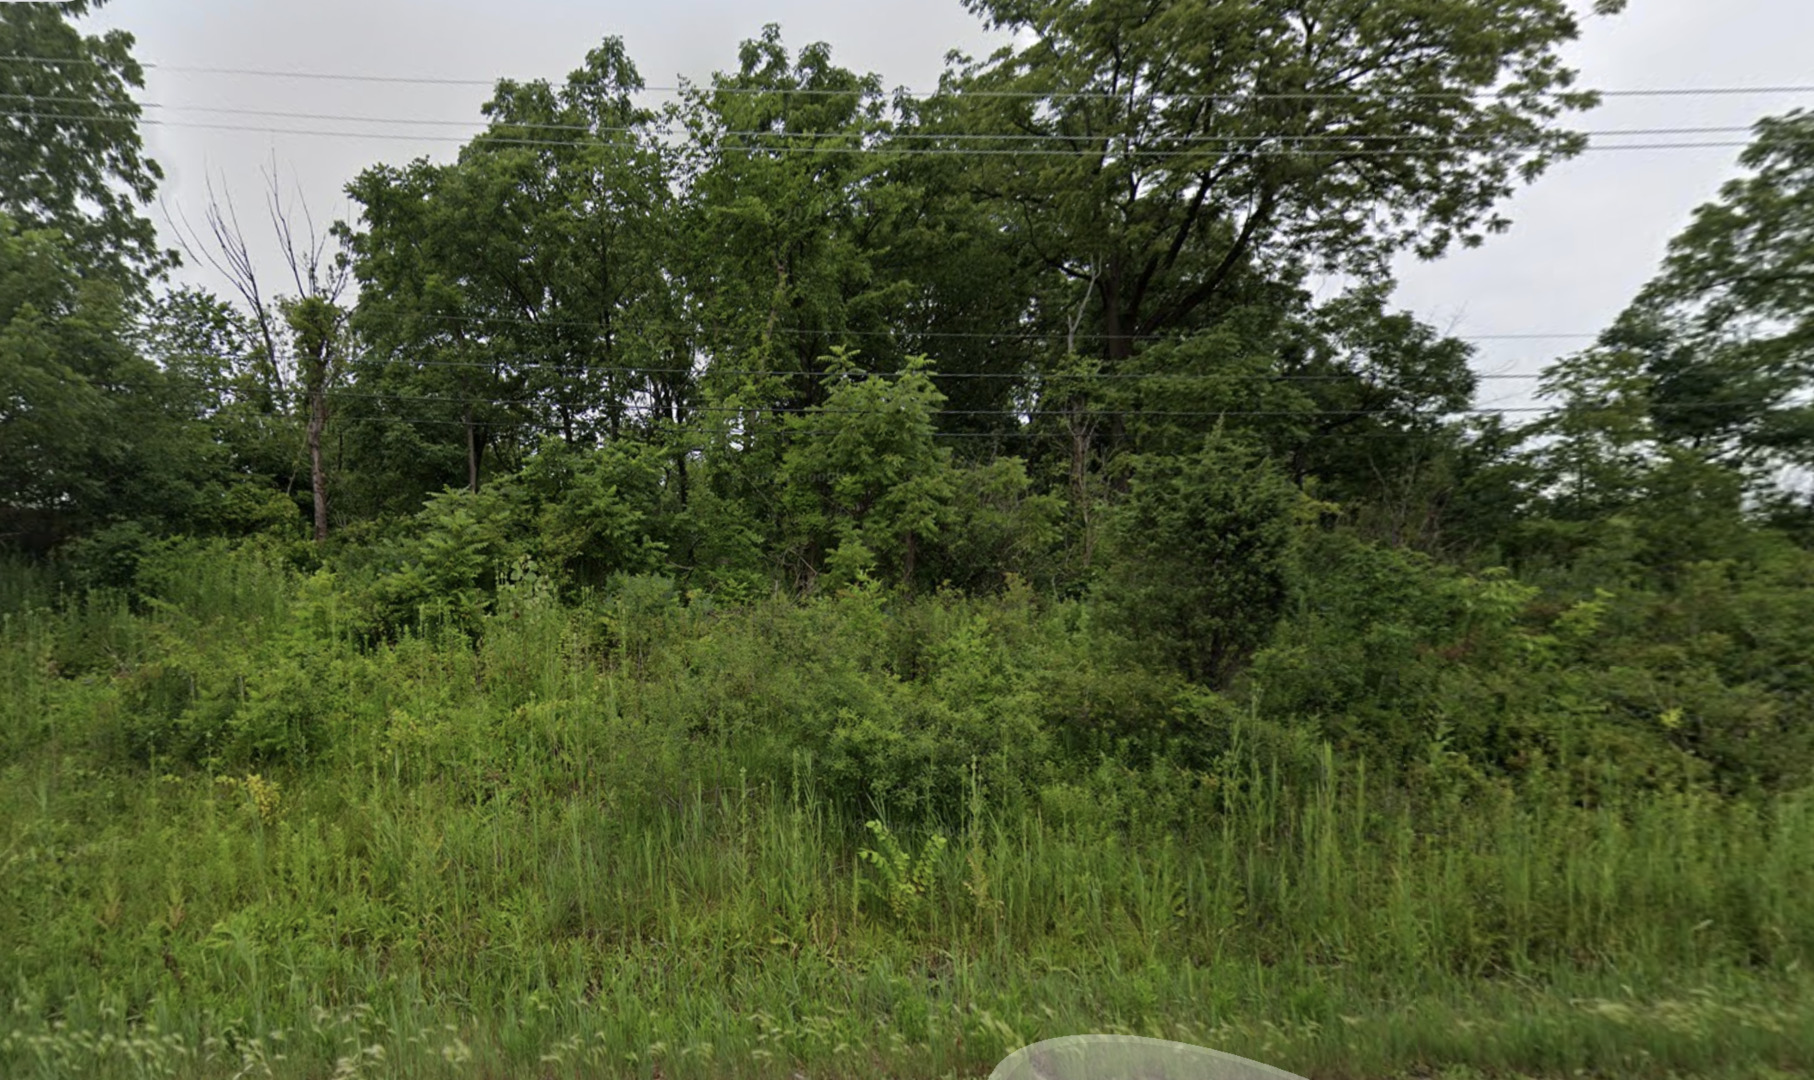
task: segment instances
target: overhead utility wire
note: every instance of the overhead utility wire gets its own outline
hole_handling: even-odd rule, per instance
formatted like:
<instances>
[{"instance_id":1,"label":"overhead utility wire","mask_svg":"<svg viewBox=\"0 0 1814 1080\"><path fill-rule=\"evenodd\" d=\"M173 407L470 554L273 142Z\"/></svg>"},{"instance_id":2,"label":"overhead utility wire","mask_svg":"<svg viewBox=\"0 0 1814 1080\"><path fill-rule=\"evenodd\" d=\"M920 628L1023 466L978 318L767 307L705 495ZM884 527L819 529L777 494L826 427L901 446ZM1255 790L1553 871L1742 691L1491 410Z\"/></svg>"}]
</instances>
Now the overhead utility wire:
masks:
<instances>
[{"instance_id":1,"label":"overhead utility wire","mask_svg":"<svg viewBox=\"0 0 1814 1080\"><path fill-rule=\"evenodd\" d=\"M1030 150L989 148L903 147L890 144L863 146L810 145L740 145L719 143L712 147L723 151L755 154L774 153L851 154L883 156L1041 157L1074 157L1105 152L1095 145L1071 150ZM140 118L135 123L165 127L246 132L259 134L396 141L468 142L464 136L389 132L332 131ZM1408 156L1424 154L1432 151L1375 148L1297 149L1287 146L1276 149L1257 147L1248 152L1265 155L1357 157ZM1582 149L1589 152L1741 148L1751 144L1742 141L1592 144ZM1151 160L1163 160L1201 156L1202 150L1150 150L1136 149L1109 149L1111 155ZM572 148L577 144L570 140L487 137L486 144ZM58 120L88 120L96 117L0 110L0 116ZM1288 141L1291 136L1252 136L1256 144ZM1462 143L1433 149L1470 150L1470 145ZM764 134L768 138L787 138L784 134ZM861 137L855 133L838 136L842 138Z\"/></svg>"},{"instance_id":2,"label":"overhead utility wire","mask_svg":"<svg viewBox=\"0 0 1814 1080\"><path fill-rule=\"evenodd\" d=\"M1095 332L1080 332L1074 335L1032 328L1000 333L987 332L784 328L764 329L763 333L793 336L838 338L961 339L990 341L1029 340L1065 336L1075 340L1167 341L1175 335L1157 334L1131 334L1113 335ZM538 319L533 317L397 312L367 309L356 314L360 320L399 322L417 320L472 325L477 324L598 330L598 324L591 320L554 318ZM1468 341L1593 339L1599 335L1587 333L1513 333L1462 335L1459 339ZM712 324L701 329L717 334L735 333L735 328Z\"/></svg>"},{"instance_id":3,"label":"overhead utility wire","mask_svg":"<svg viewBox=\"0 0 1814 1080\"><path fill-rule=\"evenodd\" d=\"M929 434L935 439L1036 439L1069 438L1065 432L1018 428L1006 431L934 431ZM359 415L345 418L347 423L428 425L463 428L471 426L467 421L442 417L429 418L392 413ZM1416 437L1418 432L1345 431L1340 433L1308 432L1305 436L1309 441L1398 440ZM789 430L788 435L811 437L830 437L841 433L830 429L796 429ZM473 425L487 428L498 426L476 420ZM586 417L581 419L596 423L602 417ZM672 425L671 419L662 416L661 421Z\"/></svg>"},{"instance_id":4,"label":"overhead utility wire","mask_svg":"<svg viewBox=\"0 0 1814 1080\"><path fill-rule=\"evenodd\" d=\"M140 68L178 74L431 85L494 87L501 79L456 78L175 65L141 61ZM1156 94L1167 101L1318 100L1416 100L1495 99L1503 95L1489 90L1471 91L1387 93L1309 91ZM1592 93L1602 97L1716 96L1770 95L1814 93L1814 85L1741 87L1683 87L1600 90L1567 86L1553 93ZM851 89L706 86L684 84L613 88L620 92L638 94L791 94L805 96L863 96L870 93L868 86ZM1025 99L1122 99L1127 95L1110 91L941 90L923 95L903 86L887 92L904 93L921 100L970 97ZM67 64L97 65L101 62L87 57L51 57L4 55L0 61L46 65Z\"/></svg>"},{"instance_id":5,"label":"overhead utility wire","mask_svg":"<svg viewBox=\"0 0 1814 1080\"><path fill-rule=\"evenodd\" d=\"M899 343L922 340L967 340L1000 343L1033 344L1043 340L1067 337L1075 341L1106 341L1163 342L1180 340L1174 334L1110 334L1094 332L1071 334L1030 329L1021 333L1008 332L1000 333L950 331L764 328L763 335L832 339L886 339ZM416 319L471 325L498 324L533 328L599 330L595 321L562 319L539 320L530 318L476 315L423 315L383 312L356 312L356 319L383 322L405 322ZM1571 333L1533 333L1444 335L1440 340L1459 340L1464 342L1596 340L1598 333ZM498 367L498 363L479 361L408 361L428 366ZM527 361L509 365L516 367L561 366L553 362ZM735 332L724 327L707 327L707 333L729 335ZM689 339L701 336L688 334Z\"/></svg>"},{"instance_id":6,"label":"overhead utility wire","mask_svg":"<svg viewBox=\"0 0 1814 1080\"><path fill-rule=\"evenodd\" d=\"M1292 410L1208 409L1174 411L1141 409L1088 409L1089 415L1160 418L1268 417L1401 416L1428 419L1456 416L1546 413L1557 407L1533 406L1473 406L1436 412L1383 408L1347 410L1311 409ZM905 407L845 409L814 406L778 406L763 404L744 406L688 406L681 411L693 414L761 414L814 416L829 415L868 416L900 416ZM502 407L558 404L542 399L472 399L451 395L407 395L349 391L323 391L325 398L381 401L469 403ZM1063 415L1060 410L926 409L927 416L1002 417L1022 418L1031 415ZM1775 405L1774 401L1700 402L1650 403L1652 410L1678 410ZM650 412L667 407L650 403L618 402L611 407L622 410Z\"/></svg>"},{"instance_id":7,"label":"overhead utility wire","mask_svg":"<svg viewBox=\"0 0 1814 1080\"><path fill-rule=\"evenodd\" d=\"M566 131L591 135L656 133L673 134L673 128L664 125L616 126L485 119L449 120L400 117L373 117L228 107L111 102L75 97L58 97L23 94L0 94L0 101L21 101L28 104L89 105L102 110L157 109L171 111L332 122L478 128L474 137L505 131ZM868 134L903 139L1048 143L1101 142L1114 136L1053 133L1007 133L943 132L918 130L865 132L849 131L801 131L727 130L709 132L714 138L763 138L830 139L859 137ZM1166 143L1239 145L1263 142L1407 142L1466 139L1462 136L1427 133L1391 134L1350 134L1320 133L1283 135L1195 135L1164 138ZM1590 137L1644 137L1749 133L1752 126L1725 126L1618 129L1574 133ZM51 119L114 119L104 115L87 116L26 111L5 111L0 116Z\"/></svg>"},{"instance_id":8,"label":"overhead utility wire","mask_svg":"<svg viewBox=\"0 0 1814 1080\"><path fill-rule=\"evenodd\" d=\"M692 368L607 367L596 365L567 365L551 361L504 362L492 363L477 361L419 361L397 358L378 358L359 361L360 366L404 367L413 370L425 368L453 368L483 370L549 370L564 374L690 375L698 377L715 374L788 378L804 377L822 378L839 372L798 372L710 367L704 369ZM1018 372L961 372L923 371L932 379L981 379L1062 381L1068 379L1084 381L1105 380L1180 380L1333 381L1362 377L1360 373L1318 375L1304 374L1256 374L1248 376L1196 373L1126 372L1067 375L1060 373ZM1474 375L1476 379L1495 380L1534 379L1542 377L1542 373L1517 374L1489 373ZM913 372L861 370L847 373L858 378L897 378Z\"/></svg>"}]
</instances>

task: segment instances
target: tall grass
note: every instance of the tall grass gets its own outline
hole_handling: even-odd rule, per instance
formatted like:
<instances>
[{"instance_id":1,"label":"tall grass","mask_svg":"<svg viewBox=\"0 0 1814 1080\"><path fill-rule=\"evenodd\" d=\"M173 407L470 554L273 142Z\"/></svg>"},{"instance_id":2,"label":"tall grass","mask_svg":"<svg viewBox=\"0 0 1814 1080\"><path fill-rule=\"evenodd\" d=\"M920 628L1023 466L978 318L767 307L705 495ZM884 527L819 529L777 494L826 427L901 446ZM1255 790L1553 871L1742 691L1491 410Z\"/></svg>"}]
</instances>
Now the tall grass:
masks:
<instances>
[{"instance_id":1,"label":"tall grass","mask_svg":"<svg viewBox=\"0 0 1814 1080\"><path fill-rule=\"evenodd\" d=\"M799 725L860 685L838 658L870 616L857 611L672 614L633 656L601 609L514 600L493 617L480 644L432 633L366 651L320 630L281 572L222 564L175 579L137 614L116 603L14 609L0 629L0 911L0 961L10 1012L0 1019L0 1076L977 1076L1026 1041L1111 1030L1198 1042L1318 1077L1374 1077L1434 1066L1563 1075L1746 1075L1813 1068L1814 806L1806 795L1742 804L1684 791L1587 808L1483 785L1435 804L1326 751L1288 762L1237 738L1213 775L1097 764L1012 790L977 761L961 799L933 814L878 823ZM774 670L757 635L821 657L815 669ZM960 629L978 610L914 617ZM1165 821L1127 815L1142 800L1166 806ZM274 716L307 735L285 741Z\"/></svg>"}]
</instances>

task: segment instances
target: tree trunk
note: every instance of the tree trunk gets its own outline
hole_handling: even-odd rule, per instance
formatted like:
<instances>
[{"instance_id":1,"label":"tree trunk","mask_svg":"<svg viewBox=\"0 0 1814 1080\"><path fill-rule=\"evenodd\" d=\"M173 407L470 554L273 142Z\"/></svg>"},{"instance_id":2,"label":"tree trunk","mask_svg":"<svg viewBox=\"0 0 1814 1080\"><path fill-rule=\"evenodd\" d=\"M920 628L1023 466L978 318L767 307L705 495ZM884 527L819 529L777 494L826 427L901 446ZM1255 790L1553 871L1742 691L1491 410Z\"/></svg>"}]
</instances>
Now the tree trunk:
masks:
<instances>
[{"instance_id":1,"label":"tree trunk","mask_svg":"<svg viewBox=\"0 0 1814 1080\"><path fill-rule=\"evenodd\" d=\"M1119 261L1113 259L1108 273L1100 281L1104 320L1105 354L1110 371L1119 371L1132 356L1134 345L1131 328L1138 325L1136 315L1124 320L1121 308L1122 300L1120 287L1121 279Z\"/></svg>"},{"instance_id":2,"label":"tree trunk","mask_svg":"<svg viewBox=\"0 0 1814 1080\"><path fill-rule=\"evenodd\" d=\"M1083 523L1083 565L1086 570L1092 561L1094 541L1089 499L1088 464L1095 422L1083 419L1084 406L1080 401L1072 412L1070 419L1070 431L1072 442L1071 483L1073 496Z\"/></svg>"},{"instance_id":3,"label":"tree trunk","mask_svg":"<svg viewBox=\"0 0 1814 1080\"><path fill-rule=\"evenodd\" d=\"M464 417L466 432L468 473L469 477L469 491L476 495L479 490L479 451L476 436L476 428L469 408Z\"/></svg>"},{"instance_id":4,"label":"tree trunk","mask_svg":"<svg viewBox=\"0 0 1814 1080\"><path fill-rule=\"evenodd\" d=\"M322 446L322 437L327 418L327 404L322 380L317 380L310 388L310 413L307 431L307 438L310 460L314 513L314 537L317 544L325 543L328 535L328 507Z\"/></svg>"}]
</instances>

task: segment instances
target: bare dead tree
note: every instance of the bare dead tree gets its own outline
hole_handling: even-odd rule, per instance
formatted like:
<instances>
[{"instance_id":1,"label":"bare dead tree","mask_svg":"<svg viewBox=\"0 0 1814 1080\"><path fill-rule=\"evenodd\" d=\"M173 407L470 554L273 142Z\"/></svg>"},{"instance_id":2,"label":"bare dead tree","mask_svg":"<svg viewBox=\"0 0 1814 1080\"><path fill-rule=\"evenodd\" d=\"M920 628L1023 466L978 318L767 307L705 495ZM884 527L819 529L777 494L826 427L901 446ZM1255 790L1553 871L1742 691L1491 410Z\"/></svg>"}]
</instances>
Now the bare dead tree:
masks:
<instances>
[{"instance_id":1,"label":"bare dead tree","mask_svg":"<svg viewBox=\"0 0 1814 1080\"><path fill-rule=\"evenodd\" d=\"M208 238L189 221L186 213L179 206L173 218L167 204L164 208L166 220L171 226L185 255L193 262L206 262L230 283L246 306L256 325L264 350L264 366L274 397L281 399L286 390L274 311L265 294L230 191L223 196L215 190L213 177L206 179L207 201L204 216Z\"/></svg>"},{"instance_id":2,"label":"bare dead tree","mask_svg":"<svg viewBox=\"0 0 1814 1080\"><path fill-rule=\"evenodd\" d=\"M298 374L307 405L306 442L310 461L315 541L325 543L328 531L328 506L322 440L328 418L327 390L335 378L346 353L345 313L338 303L350 279L350 262L342 249L327 257L329 234L319 231L305 201L301 208L307 236L298 236L292 212L283 203L274 167L266 175L271 221L297 290L296 299L284 306L284 315L294 335Z\"/></svg>"},{"instance_id":3,"label":"bare dead tree","mask_svg":"<svg viewBox=\"0 0 1814 1080\"><path fill-rule=\"evenodd\" d=\"M337 306L351 278L351 265L344 250L337 250L330 259L326 251L334 233L319 230L307 203L298 199L307 236L299 236L294 226L294 209L284 205L274 163L270 170L261 170L267 182L268 205L271 221L278 238L299 297L315 297Z\"/></svg>"},{"instance_id":4,"label":"bare dead tree","mask_svg":"<svg viewBox=\"0 0 1814 1080\"><path fill-rule=\"evenodd\" d=\"M293 296L271 296L266 292L230 192L221 197L209 179L205 237L178 211L181 224L170 221L187 256L210 265L228 279L250 311L262 339L274 392L281 399L287 395L283 358L286 350L294 366L291 382L301 395L295 404L304 414L304 445L309 461L316 542L326 542L328 527L326 472L322 443L329 416L327 392L340 371L348 349L345 313L339 303L351 279L351 266L344 250L328 252L333 233L319 229L305 201L301 203L299 229L294 202L286 204L274 163L264 171L269 220L296 291Z\"/></svg>"}]
</instances>

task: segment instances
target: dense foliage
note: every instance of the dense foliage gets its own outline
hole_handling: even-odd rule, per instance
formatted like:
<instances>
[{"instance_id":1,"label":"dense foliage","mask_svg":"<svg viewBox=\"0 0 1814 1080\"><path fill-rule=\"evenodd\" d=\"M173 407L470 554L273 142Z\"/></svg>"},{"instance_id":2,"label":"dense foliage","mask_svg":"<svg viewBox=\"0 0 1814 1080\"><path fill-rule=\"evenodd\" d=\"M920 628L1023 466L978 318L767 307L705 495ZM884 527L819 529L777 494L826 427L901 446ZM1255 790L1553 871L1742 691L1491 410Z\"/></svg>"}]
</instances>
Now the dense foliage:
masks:
<instances>
[{"instance_id":1,"label":"dense foliage","mask_svg":"<svg viewBox=\"0 0 1814 1080\"><path fill-rule=\"evenodd\" d=\"M1560 0L975 0L970 9L1024 42L983 59L954 56L938 93L914 99L765 29L728 70L656 111L622 41L606 40L561 84L499 80L481 133L451 161L372 166L347 184L360 215L291 257L295 296L166 288L142 206L160 174L139 152L130 36L83 37L84 3L0 8L0 78L27 121L0 130L0 535L0 911L0 968L14 1003L0 1023L0 1073L72 1075L404 1075L561 1074L968 1075L1037 1035L1112 1028L1207 1040L1323 1075L1362 1076L1434 1065L1630 1075L1814 1066L1814 891L1807 854L1814 761L1814 508L1808 496L1814 122L1803 112L1762 120L1736 179L1674 241L1657 277L1593 347L1548 369L1549 414L1521 428L1474 410L1470 347L1391 307L1390 257L1482 242L1510 191L1583 147L1561 118L1593 103L1560 59L1579 24ZM66 123L33 110L53 96L94 106ZM1307 283L1333 269L1356 284L1320 300Z\"/></svg>"}]
</instances>

